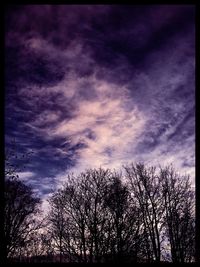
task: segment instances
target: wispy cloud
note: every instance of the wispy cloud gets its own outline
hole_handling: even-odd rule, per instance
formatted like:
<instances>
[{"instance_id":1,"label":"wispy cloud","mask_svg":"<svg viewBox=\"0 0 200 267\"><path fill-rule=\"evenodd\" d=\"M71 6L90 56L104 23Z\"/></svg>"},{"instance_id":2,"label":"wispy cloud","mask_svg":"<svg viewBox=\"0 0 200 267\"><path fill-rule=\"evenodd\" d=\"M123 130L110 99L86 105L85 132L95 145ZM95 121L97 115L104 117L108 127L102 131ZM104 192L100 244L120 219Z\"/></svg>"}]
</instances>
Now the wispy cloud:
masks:
<instances>
[{"instance_id":1,"label":"wispy cloud","mask_svg":"<svg viewBox=\"0 0 200 267\"><path fill-rule=\"evenodd\" d=\"M118 168L124 163L141 161L155 165L173 163L181 172L191 174L194 182L195 157L194 152L195 135L194 100L194 8L190 6L143 6L114 6L62 6L54 7L47 5L23 7L8 17L6 39L7 58L6 69L7 92L6 97L6 140L8 141L14 136L26 152L32 147L33 155L25 173L21 173L21 177L38 189L44 196L49 194L54 185L58 186L65 178L68 172L78 172L90 167L103 167Z\"/></svg>"},{"instance_id":2,"label":"wispy cloud","mask_svg":"<svg viewBox=\"0 0 200 267\"><path fill-rule=\"evenodd\" d=\"M22 172L18 172L17 175L18 175L20 180L26 181L29 180L29 179L34 177L35 175L35 173L29 171L26 171Z\"/></svg>"}]
</instances>

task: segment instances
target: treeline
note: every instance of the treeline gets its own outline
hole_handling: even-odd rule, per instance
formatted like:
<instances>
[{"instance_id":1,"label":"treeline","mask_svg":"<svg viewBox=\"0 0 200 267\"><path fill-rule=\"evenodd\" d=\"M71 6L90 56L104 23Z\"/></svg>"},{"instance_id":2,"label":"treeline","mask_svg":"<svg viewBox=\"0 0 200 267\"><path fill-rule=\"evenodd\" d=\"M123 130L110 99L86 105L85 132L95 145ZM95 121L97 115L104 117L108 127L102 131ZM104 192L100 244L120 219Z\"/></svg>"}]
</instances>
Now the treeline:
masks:
<instances>
[{"instance_id":1,"label":"treeline","mask_svg":"<svg viewBox=\"0 0 200 267\"><path fill-rule=\"evenodd\" d=\"M47 216L41 220L38 212L39 199L35 197L32 190L15 177L8 177L5 181L5 227L6 257L16 261L50 261L91 263L102 262L115 262L119 263L171 261L175 263L195 261L195 196L191 185L189 176L182 176L177 173L172 166L162 168L148 167L141 163L127 165L119 172L106 169L90 169L78 175L67 175L65 184L49 198L50 210Z\"/></svg>"}]
</instances>

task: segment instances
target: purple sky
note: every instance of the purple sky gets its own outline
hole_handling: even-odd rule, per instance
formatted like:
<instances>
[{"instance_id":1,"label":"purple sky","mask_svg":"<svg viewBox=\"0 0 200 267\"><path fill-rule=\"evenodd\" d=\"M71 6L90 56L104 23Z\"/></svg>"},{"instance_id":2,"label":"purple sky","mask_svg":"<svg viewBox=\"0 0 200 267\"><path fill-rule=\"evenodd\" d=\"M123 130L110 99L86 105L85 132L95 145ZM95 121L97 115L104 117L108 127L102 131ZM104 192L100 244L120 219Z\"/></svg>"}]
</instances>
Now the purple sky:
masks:
<instances>
[{"instance_id":1,"label":"purple sky","mask_svg":"<svg viewBox=\"0 0 200 267\"><path fill-rule=\"evenodd\" d=\"M24 171L19 173L19 177L32 186L44 200L64 180L68 172L79 172L89 167L104 167L117 168L129 162L144 162L148 164L164 165L171 162L180 172L190 174L194 180L195 160L195 88L194 84L195 62L195 41L194 6L174 5L124 6L110 5L104 6L92 5L86 6L68 5L28 5L7 7L5 19L5 52L6 109L5 128L6 147L15 138L19 153L34 151Z\"/></svg>"}]
</instances>

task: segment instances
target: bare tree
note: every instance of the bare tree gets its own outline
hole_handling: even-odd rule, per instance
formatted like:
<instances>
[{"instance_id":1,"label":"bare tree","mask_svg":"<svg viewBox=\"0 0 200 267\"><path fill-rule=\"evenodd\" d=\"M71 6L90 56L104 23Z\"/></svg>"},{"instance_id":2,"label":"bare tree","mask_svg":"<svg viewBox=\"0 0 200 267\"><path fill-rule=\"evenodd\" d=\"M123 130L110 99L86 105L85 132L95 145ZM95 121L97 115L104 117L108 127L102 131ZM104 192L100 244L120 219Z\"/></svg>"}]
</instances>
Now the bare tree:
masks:
<instances>
[{"instance_id":1,"label":"bare tree","mask_svg":"<svg viewBox=\"0 0 200 267\"><path fill-rule=\"evenodd\" d=\"M23 245L24 246L19 247L19 251L17 254L19 258L19 261L32 262L49 261L48 257L52 254L51 235L48 231L48 222L45 217L40 216L43 214L40 214L32 223L30 227L31 230L27 236L26 240L24 240Z\"/></svg>"},{"instance_id":2,"label":"bare tree","mask_svg":"<svg viewBox=\"0 0 200 267\"><path fill-rule=\"evenodd\" d=\"M51 225L52 237L54 242L55 248L57 248L59 252L60 262L62 262L63 246L63 241L66 229L66 221L64 211L64 205L65 205L62 193L62 190L57 190L59 191L54 193L54 194L49 201L51 206L51 211L48 217L51 223Z\"/></svg>"},{"instance_id":3,"label":"bare tree","mask_svg":"<svg viewBox=\"0 0 200 267\"><path fill-rule=\"evenodd\" d=\"M134 165L133 164L125 167L126 175L130 185L130 189L139 208L142 215L142 221L144 233L143 233L145 244L147 259L149 261L154 261L159 262L161 258L161 233L162 229L163 199L160 190L160 180L156 172L156 167L151 167L147 168L142 164L138 164Z\"/></svg>"},{"instance_id":4,"label":"bare tree","mask_svg":"<svg viewBox=\"0 0 200 267\"><path fill-rule=\"evenodd\" d=\"M5 255L6 259L12 257L17 257L21 255L22 248L24 247L30 233L40 228L42 223L39 223L35 216L39 211L40 198L36 197L31 187L26 185L21 181L19 179L17 172L18 172L25 168L23 164L28 162L30 153L19 155L16 151L15 142L13 142L11 149L7 149L5 152L5 177L4 190L5 188L4 197L4 224L5 246Z\"/></svg>"},{"instance_id":5,"label":"bare tree","mask_svg":"<svg viewBox=\"0 0 200 267\"><path fill-rule=\"evenodd\" d=\"M97 262L101 261L103 256L108 252L108 242L110 226L108 222L110 216L107 211L104 204L104 198L106 193L107 187L107 182L111 174L110 170L105 170L100 168L99 170L92 169L85 172L81 174L81 179L80 190L84 196L85 216L88 235L87 245L89 252L90 261L93 262L93 261Z\"/></svg>"},{"instance_id":6,"label":"bare tree","mask_svg":"<svg viewBox=\"0 0 200 267\"><path fill-rule=\"evenodd\" d=\"M105 203L111 214L112 229L111 229L113 233L112 238L112 245L111 250L114 257L118 262L122 261L127 252L127 251L131 244L128 241L128 237L132 235L132 231L133 231L131 223L133 217L129 216L130 209L129 206L130 205L129 201L130 201L128 188L122 184L122 177L120 173L113 172L108 185L107 193L105 197Z\"/></svg>"},{"instance_id":7,"label":"bare tree","mask_svg":"<svg viewBox=\"0 0 200 267\"><path fill-rule=\"evenodd\" d=\"M60 260L75 262L101 262L117 260L123 262L149 262L154 261L159 262L166 251L166 239L170 240L172 259L181 262L189 261L193 260L194 250L194 209L193 205L194 197L188 182L179 180L176 175L165 168L158 172L155 167L146 167L142 164L130 165L125 167L125 176L123 177L122 173L101 169L89 169L77 176L70 175L66 178L66 182L62 188L55 192L50 201L51 207L51 211L49 215L49 220L51 224L50 230L52 234L51 246L58 250L60 254Z\"/></svg>"},{"instance_id":8,"label":"bare tree","mask_svg":"<svg viewBox=\"0 0 200 267\"><path fill-rule=\"evenodd\" d=\"M26 240L29 233L33 230L32 226L33 226L35 220L34 216L38 211L38 205L40 202L39 198L35 197L33 192L31 188L20 181L16 179L9 179L5 181L5 208L4 225L6 248L6 256L11 257L16 254L17 249L22 246Z\"/></svg>"},{"instance_id":9,"label":"bare tree","mask_svg":"<svg viewBox=\"0 0 200 267\"><path fill-rule=\"evenodd\" d=\"M60 219L51 212L50 215L50 219L56 229L60 228L56 225L55 220L59 222L59 226L63 219L66 225L61 224L63 242L62 243L62 248L69 256L69 258L82 262L98 262L102 260L103 255L108 254L110 237L109 235L111 227L109 219L110 219L110 215L106 210L104 200L108 177L110 174L108 170L98 169L100 170L88 170L76 177L69 175L63 189L60 192L59 197L59 201L52 197L52 208L55 208L56 215L60 207L61 203L63 203L63 209L61 215L62 219ZM56 201L60 204L56 207Z\"/></svg>"},{"instance_id":10,"label":"bare tree","mask_svg":"<svg viewBox=\"0 0 200 267\"><path fill-rule=\"evenodd\" d=\"M190 176L181 176L175 171L173 167L169 166L168 167L160 169L160 173L162 186L162 192L164 200L165 215L165 219L166 235L168 238L170 243L172 262L189 262L194 260L195 234L194 206L194 193L191 187Z\"/></svg>"},{"instance_id":11,"label":"bare tree","mask_svg":"<svg viewBox=\"0 0 200 267\"><path fill-rule=\"evenodd\" d=\"M59 250L60 256L60 262L62 254L68 257L68 261L86 261L86 255L85 232L85 227L86 229L83 206L84 203L81 198L81 194L79 192L79 185L78 180L74 179L73 175L69 175L68 180L65 184L64 187L54 194L50 200L51 210L48 217L51 224L51 230L53 234L53 240L55 247Z\"/></svg>"}]
</instances>

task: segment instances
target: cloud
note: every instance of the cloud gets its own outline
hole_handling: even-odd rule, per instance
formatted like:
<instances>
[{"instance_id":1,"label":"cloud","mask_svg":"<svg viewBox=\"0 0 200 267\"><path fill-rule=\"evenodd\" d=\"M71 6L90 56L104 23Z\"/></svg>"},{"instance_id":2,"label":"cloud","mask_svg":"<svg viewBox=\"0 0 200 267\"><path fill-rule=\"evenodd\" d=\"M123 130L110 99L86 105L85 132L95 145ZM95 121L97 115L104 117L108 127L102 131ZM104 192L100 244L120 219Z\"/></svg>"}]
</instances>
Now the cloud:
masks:
<instances>
[{"instance_id":1,"label":"cloud","mask_svg":"<svg viewBox=\"0 0 200 267\"><path fill-rule=\"evenodd\" d=\"M28 171L24 171L26 172L18 172L17 175L18 175L20 180L26 181L29 180L35 176L35 173Z\"/></svg>"},{"instance_id":2,"label":"cloud","mask_svg":"<svg viewBox=\"0 0 200 267\"><path fill-rule=\"evenodd\" d=\"M190 57L186 58L185 65L178 71L176 76L173 75L171 66L173 65L178 68L177 62L181 56L180 52L169 57L161 55L159 51L156 55L151 55L149 62L155 57L154 68L150 68L146 73L141 71L133 75L133 79L123 85L116 83L114 79L109 81L104 79L99 73L105 73L105 69L96 65L91 74L83 77L76 66L84 65L86 69L88 65L94 65L94 60L88 52L83 55L83 45L79 43L73 47L69 47L61 52L59 49L43 40L38 39L29 41L31 48L38 52L44 50L46 54L52 53L56 55L63 55L63 60L70 59L70 71L66 74L64 78L55 85L46 85L39 88L36 84L33 90L28 91L26 87L22 87L19 91L19 95L27 105L36 107L34 114L26 124L33 132L45 140L52 140L55 138L62 138L69 146L63 147L46 146L38 151L43 151L49 155L55 155L57 151L59 157L71 156L77 161L75 167L79 170L92 166L105 166L114 167L118 166L122 163L132 160L134 161L138 152L143 155L144 160L148 158L147 151L151 148L156 150L159 145L159 151L161 151L162 142L167 151L169 145L166 141L174 133L177 137L176 131L177 125L184 120L184 114L187 110L182 99L172 105L175 90L180 86L187 83L187 76L183 75L191 69ZM162 69L160 68L161 60L165 62L168 57L168 62ZM127 62L122 60L123 65L128 67ZM72 146L74 150L73 156L71 153ZM184 45L179 51L185 49ZM136 95L138 90L140 90L140 94ZM168 48L165 55L169 54ZM45 104L42 103L45 98ZM183 73L179 71L183 69Z\"/></svg>"},{"instance_id":3,"label":"cloud","mask_svg":"<svg viewBox=\"0 0 200 267\"><path fill-rule=\"evenodd\" d=\"M7 17L6 44L6 82L7 86L6 97L6 137L8 141L13 135L25 150L32 148L34 152L27 169L35 176L23 175L46 198L52 189L66 179L66 174L72 171L77 173L89 167L100 167L119 168L124 163L142 161L150 164L173 163L180 171L190 173L194 179L194 150L194 71L195 67L194 56L194 8L190 6L125 6L59 6L55 7L47 5L35 6L22 6L15 11L9 10Z\"/></svg>"},{"instance_id":4,"label":"cloud","mask_svg":"<svg viewBox=\"0 0 200 267\"><path fill-rule=\"evenodd\" d=\"M194 136L191 136L186 139L184 139L184 143L180 145L173 142L172 141L166 144L167 143L161 142L159 145L155 146L153 150L148 152L149 153L142 153L138 152L135 156L135 161L144 162L158 166L159 165L166 166L164 165L172 164L176 169L178 171L182 174L187 174L191 176L191 180L194 186L195 182L195 153L194 155L195 147L195 143Z\"/></svg>"},{"instance_id":5,"label":"cloud","mask_svg":"<svg viewBox=\"0 0 200 267\"><path fill-rule=\"evenodd\" d=\"M78 93L85 81L83 78L79 79L74 79L72 85L69 89L73 91L71 94L71 100L75 100L74 107L75 107L72 118L67 118L53 126L50 124L45 130L44 138L51 135L51 138L60 137L70 140L70 145L75 146L79 144L83 145L77 155L79 164L84 168L90 166L109 165L113 161L118 161L119 162L128 156L130 146L134 146L135 139L141 132L145 122L145 119L142 114L135 106L134 109L130 103L128 92L125 87L121 87L99 80L93 76L87 79L87 82L92 85L90 89L94 91L95 98L91 99L86 99L81 97ZM53 90L58 90L63 91L63 102L68 101L69 95L67 88L72 84L66 80L65 82L67 86L64 86L63 80L60 87L59 83ZM35 120L39 122L43 119L43 114L40 114L38 119ZM67 154L68 150L58 149L63 154ZM67 91L65 95L64 87ZM80 166L76 165L79 170ZM76 97L73 96L75 92Z\"/></svg>"}]
</instances>

